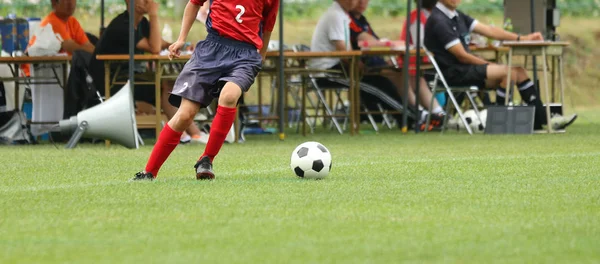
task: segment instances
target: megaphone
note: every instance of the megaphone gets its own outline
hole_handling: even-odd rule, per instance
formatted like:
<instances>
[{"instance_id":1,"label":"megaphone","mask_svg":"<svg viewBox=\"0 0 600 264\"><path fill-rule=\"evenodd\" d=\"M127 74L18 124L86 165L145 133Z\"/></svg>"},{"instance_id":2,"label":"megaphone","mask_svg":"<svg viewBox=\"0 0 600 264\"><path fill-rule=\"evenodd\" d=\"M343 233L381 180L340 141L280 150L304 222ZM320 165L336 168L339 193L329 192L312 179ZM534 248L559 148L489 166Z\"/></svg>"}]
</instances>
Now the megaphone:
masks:
<instances>
[{"instance_id":1,"label":"megaphone","mask_svg":"<svg viewBox=\"0 0 600 264\"><path fill-rule=\"evenodd\" d=\"M81 137L92 138L101 138L110 140L127 148L134 149L139 149L139 144L137 134L137 127L135 114L134 102L129 80L116 94L100 104L80 112L77 115L59 122L59 126L62 133L68 134L74 131L74 133L67 144L65 148L74 148Z\"/></svg>"}]
</instances>

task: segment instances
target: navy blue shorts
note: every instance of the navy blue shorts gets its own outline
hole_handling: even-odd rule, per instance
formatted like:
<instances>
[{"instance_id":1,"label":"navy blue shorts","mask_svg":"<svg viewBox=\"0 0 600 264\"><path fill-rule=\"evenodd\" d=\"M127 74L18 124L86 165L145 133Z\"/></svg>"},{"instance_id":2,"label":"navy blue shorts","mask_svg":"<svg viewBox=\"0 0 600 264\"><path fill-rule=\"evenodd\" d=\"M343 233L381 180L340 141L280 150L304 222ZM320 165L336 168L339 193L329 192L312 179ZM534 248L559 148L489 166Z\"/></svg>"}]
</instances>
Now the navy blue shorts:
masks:
<instances>
[{"instance_id":1,"label":"navy blue shorts","mask_svg":"<svg viewBox=\"0 0 600 264\"><path fill-rule=\"evenodd\" d=\"M181 97L198 103L203 107L209 106L215 98L218 98L223 86L228 82L232 82L239 86L246 93L254 82L256 77L262 68L262 58L255 46L247 43L222 37L210 32L205 40L198 42L190 60L184 66L175 83L169 99L170 103L178 108L181 103Z\"/></svg>"}]
</instances>

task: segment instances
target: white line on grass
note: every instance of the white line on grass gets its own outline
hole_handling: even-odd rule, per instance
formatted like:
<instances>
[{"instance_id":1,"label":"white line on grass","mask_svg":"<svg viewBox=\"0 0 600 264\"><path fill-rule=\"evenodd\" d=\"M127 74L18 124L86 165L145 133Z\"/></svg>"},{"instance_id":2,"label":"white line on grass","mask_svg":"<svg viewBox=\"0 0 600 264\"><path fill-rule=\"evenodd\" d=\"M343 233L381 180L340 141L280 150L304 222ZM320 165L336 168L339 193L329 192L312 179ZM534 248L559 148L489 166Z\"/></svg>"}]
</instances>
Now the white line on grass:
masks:
<instances>
[{"instance_id":1,"label":"white line on grass","mask_svg":"<svg viewBox=\"0 0 600 264\"><path fill-rule=\"evenodd\" d=\"M530 158L570 158L593 157L600 156L600 152L591 152L589 153L549 154L510 155L502 156L486 156L464 157L452 157L448 156L437 158L422 158L402 160L399 162L406 163L427 163L439 161L457 161L498 160L510 160ZM64 189L72 189L94 187L116 185L129 184L129 178L122 181L114 181L93 183L75 184L64 184L53 186L43 186L7 187L0 187L0 193L8 193L29 192L48 191ZM248 169L235 172L238 175L256 175L286 171L291 169L288 166L268 169ZM356 162L346 162L334 163L333 166L338 167L345 167L361 165L372 165L389 163L388 160L367 161L363 160ZM390 156L390 158L396 158L391 156Z\"/></svg>"}]
</instances>

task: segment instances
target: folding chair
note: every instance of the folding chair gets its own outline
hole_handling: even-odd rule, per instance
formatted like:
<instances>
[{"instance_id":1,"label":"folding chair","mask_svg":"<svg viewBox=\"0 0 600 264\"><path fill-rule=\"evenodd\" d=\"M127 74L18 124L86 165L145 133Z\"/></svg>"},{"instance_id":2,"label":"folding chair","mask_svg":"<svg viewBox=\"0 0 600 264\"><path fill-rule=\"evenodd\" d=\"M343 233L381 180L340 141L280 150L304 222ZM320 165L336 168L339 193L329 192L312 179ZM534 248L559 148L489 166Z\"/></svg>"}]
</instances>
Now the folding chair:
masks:
<instances>
[{"instance_id":1,"label":"folding chair","mask_svg":"<svg viewBox=\"0 0 600 264\"><path fill-rule=\"evenodd\" d=\"M307 92L313 92L316 96L316 101L308 95L307 101L315 111L314 117L311 121L309 114L305 113L307 118L305 121L313 131L320 113L322 110L325 123L327 117L330 117L332 127L336 129L342 135L349 122L349 108L345 103L342 97L343 92L349 92L349 81L346 69L342 67L341 73L337 74L328 73L322 76L318 76L313 74L308 75L310 87L311 89ZM370 109L365 104L361 102L361 107L366 114L367 119L375 131L379 131L378 125L373 116ZM378 103L378 109L382 114L382 122L391 129L392 125L385 109ZM365 84L361 84L361 90L371 94L382 94L377 92L377 88ZM305 51L310 51L310 47L303 45L295 45L292 50L296 52ZM387 95L378 96L383 100L390 100L399 105L400 110L403 110L402 106ZM295 94L291 94L300 106L301 96L297 90ZM325 95L328 90L333 97L332 104L329 104ZM343 121L338 118L340 114L335 111L342 111L343 115Z\"/></svg>"},{"instance_id":2,"label":"folding chair","mask_svg":"<svg viewBox=\"0 0 600 264\"><path fill-rule=\"evenodd\" d=\"M307 118L303 121L308 123L312 133L314 132L320 112L323 111L323 123L327 117L330 117L333 127L342 135L348 123L349 110L344 103L342 96L342 92L348 92L349 90L347 86L341 83L335 82L336 79L344 79L347 74L343 73L341 74L329 74L322 76L316 76L312 74L308 74L310 91L314 92L316 96L316 101L309 96L306 97L308 102L315 111L314 118L311 120L309 113L304 113ZM310 51L310 47L302 44L292 46L294 52ZM332 91L335 103L332 109L328 103L325 94L326 91ZM345 116L343 120L343 125L341 125L335 113L335 109L341 109ZM301 105L301 97L299 89L295 92L296 96L292 95L297 102L297 105ZM304 75L302 78L306 78Z\"/></svg>"},{"instance_id":3,"label":"folding chair","mask_svg":"<svg viewBox=\"0 0 600 264\"><path fill-rule=\"evenodd\" d=\"M434 75L434 80L432 84L432 94L436 94L438 88L444 88L447 94L450 99L451 103L447 103L446 108L446 113L448 113L444 119L442 127L442 132L444 131L447 124L449 114L450 106L454 106L455 111L458 113L461 120L469 134L472 136L473 132L468 123L454 94L455 93L463 93L469 100L472 107L475 112L478 119L482 123L479 111L474 99L471 93L476 92L480 89L474 86L467 86L459 87L449 86L444 77L433 55L426 49L425 52L434 67L435 71ZM429 115L426 121L426 127L429 127L431 119ZM430 105L433 105L434 96L431 99ZM441 81L442 87L438 87Z\"/></svg>"}]
</instances>

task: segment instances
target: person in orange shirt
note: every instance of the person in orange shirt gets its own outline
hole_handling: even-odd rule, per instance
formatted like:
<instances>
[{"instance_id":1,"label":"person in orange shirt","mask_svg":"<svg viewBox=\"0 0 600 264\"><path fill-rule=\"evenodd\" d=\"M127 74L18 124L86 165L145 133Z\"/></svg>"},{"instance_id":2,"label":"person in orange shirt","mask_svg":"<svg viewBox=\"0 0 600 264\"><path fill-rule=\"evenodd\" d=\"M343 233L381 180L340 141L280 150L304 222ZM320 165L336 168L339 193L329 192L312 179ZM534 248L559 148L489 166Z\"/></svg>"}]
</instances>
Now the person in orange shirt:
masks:
<instances>
[{"instance_id":1,"label":"person in orange shirt","mask_svg":"<svg viewBox=\"0 0 600 264\"><path fill-rule=\"evenodd\" d=\"M50 24L54 32L59 35L62 40L62 43L60 53L65 52L71 55L76 50L83 50L90 53L94 53L94 45L89 40L86 34L77 20L77 19L72 16L76 7L77 0L51 0L53 11L40 22L40 28ZM36 38L34 35L30 41L28 47L30 47L36 42Z\"/></svg>"}]
</instances>

